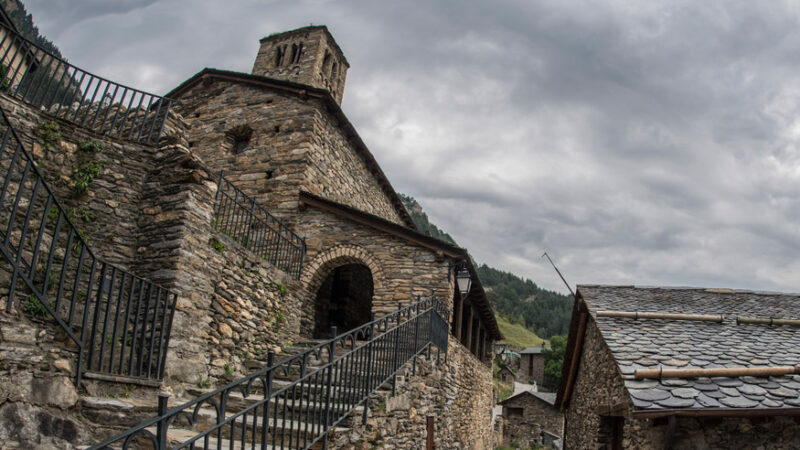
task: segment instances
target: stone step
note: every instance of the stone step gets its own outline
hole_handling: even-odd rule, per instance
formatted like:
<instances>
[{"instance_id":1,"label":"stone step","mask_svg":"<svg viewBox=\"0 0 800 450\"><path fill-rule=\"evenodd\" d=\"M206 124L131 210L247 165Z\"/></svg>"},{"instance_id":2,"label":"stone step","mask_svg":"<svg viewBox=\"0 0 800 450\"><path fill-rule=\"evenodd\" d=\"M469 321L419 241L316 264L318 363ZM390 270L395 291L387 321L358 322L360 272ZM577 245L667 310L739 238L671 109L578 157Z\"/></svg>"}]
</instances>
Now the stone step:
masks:
<instances>
[{"instance_id":1,"label":"stone step","mask_svg":"<svg viewBox=\"0 0 800 450\"><path fill-rule=\"evenodd\" d=\"M201 438L194 442L193 449L204 449L241 450L252 449L254 444L250 436L246 435L243 443L240 436L235 436L232 443L229 436L224 436L221 440L216 437ZM180 446L197 435L197 432L189 429L169 428L167 435L167 442L170 447ZM264 447L258 446L258 448L263 448L269 450L279 450L291 448L295 448L297 445L288 446L288 439L284 439L282 444L279 438L272 446L273 439L268 439L269 444ZM321 441L314 444L310 449L316 450L322 448ZM155 435L156 431L156 427L151 427L146 429ZM296 444L295 439L292 444ZM255 442L259 442L257 438Z\"/></svg>"}]
</instances>

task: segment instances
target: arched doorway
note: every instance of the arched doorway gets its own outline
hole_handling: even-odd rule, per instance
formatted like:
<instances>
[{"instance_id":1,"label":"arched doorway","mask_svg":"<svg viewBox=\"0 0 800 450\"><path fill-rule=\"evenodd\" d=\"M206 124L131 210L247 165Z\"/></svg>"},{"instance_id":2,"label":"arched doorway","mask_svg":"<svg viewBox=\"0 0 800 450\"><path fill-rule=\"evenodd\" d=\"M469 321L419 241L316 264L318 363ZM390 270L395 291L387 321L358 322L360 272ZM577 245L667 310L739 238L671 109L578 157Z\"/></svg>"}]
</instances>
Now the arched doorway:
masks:
<instances>
[{"instance_id":1,"label":"arched doorway","mask_svg":"<svg viewBox=\"0 0 800 450\"><path fill-rule=\"evenodd\" d=\"M331 327L336 326L339 332L343 332L368 322L370 318L374 288L372 274L369 268L362 264L346 264L333 268L320 286L316 294L313 338L324 338L331 337Z\"/></svg>"}]
</instances>

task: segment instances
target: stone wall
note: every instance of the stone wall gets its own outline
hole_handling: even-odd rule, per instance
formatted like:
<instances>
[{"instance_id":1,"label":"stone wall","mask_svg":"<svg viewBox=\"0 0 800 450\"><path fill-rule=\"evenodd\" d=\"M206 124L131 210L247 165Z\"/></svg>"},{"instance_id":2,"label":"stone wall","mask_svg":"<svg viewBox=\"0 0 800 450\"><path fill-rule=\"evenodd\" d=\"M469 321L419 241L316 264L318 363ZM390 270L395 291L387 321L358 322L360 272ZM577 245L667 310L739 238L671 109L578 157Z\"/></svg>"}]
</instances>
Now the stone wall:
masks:
<instances>
[{"instance_id":1,"label":"stone wall","mask_svg":"<svg viewBox=\"0 0 800 450\"><path fill-rule=\"evenodd\" d=\"M190 125L187 135L191 151L199 156L214 173L224 170L228 179L263 206L292 225L296 222L298 195L301 190L351 206L402 225L401 217L382 188L339 125L319 98L302 98L288 91L250 85L246 83L215 79L207 83L203 81L182 95L176 107ZM252 130L246 147L237 154L233 135L237 127L248 127Z\"/></svg>"},{"instance_id":2,"label":"stone wall","mask_svg":"<svg viewBox=\"0 0 800 450\"><path fill-rule=\"evenodd\" d=\"M508 444L516 443L523 448L527 448L537 444L542 444L541 433L544 429L554 435L562 435L563 416L555 407L529 393L524 393L508 399L503 403L503 412L504 422L503 426L504 442ZM509 408L522 408L522 415L518 416L510 413Z\"/></svg>"},{"instance_id":3,"label":"stone wall","mask_svg":"<svg viewBox=\"0 0 800 450\"><path fill-rule=\"evenodd\" d=\"M185 118L189 125L186 136L191 152L199 157L215 176L224 170L227 178L263 207L280 218L293 222L298 204L298 192L305 181L311 142L313 107L310 103L284 92L229 81L213 80L207 84L203 82L181 96L175 107ZM237 153L236 139L244 139L234 131L251 129L248 144Z\"/></svg>"},{"instance_id":4,"label":"stone wall","mask_svg":"<svg viewBox=\"0 0 800 450\"><path fill-rule=\"evenodd\" d=\"M33 156L48 183L61 203L70 213L75 224L89 239L89 245L96 254L105 260L126 269L131 269L136 258L137 222L142 184L152 166L153 148L94 134L85 129L51 118L4 94L0 94L0 105L9 117L12 126L18 134L24 146ZM92 163L100 166L99 175L93 179L85 193L76 196L73 172ZM47 141L44 136L43 127L50 124L57 126L59 138ZM94 140L101 146L92 150L80 150L82 144Z\"/></svg>"},{"instance_id":5,"label":"stone wall","mask_svg":"<svg viewBox=\"0 0 800 450\"><path fill-rule=\"evenodd\" d=\"M492 395L492 380L491 369L472 355L466 348L451 338L446 363L443 357L437 362L436 350L432 351L430 358L419 357L416 375L412 375L412 363L407 364L399 376L396 395L392 397L390 392L379 393L371 397L369 415L366 427L359 420L351 432L337 438L335 447L357 449L415 449L424 448L427 434L426 417L434 417L434 436L436 449L457 449L488 450L493 448L493 435L491 421Z\"/></svg>"},{"instance_id":6,"label":"stone wall","mask_svg":"<svg viewBox=\"0 0 800 450\"><path fill-rule=\"evenodd\" d=\"M173 146L160 151L155 159L156 167L148 176L143 195L149 200L144 204L139 222L141 251L150 257L141 260L149 269L148 276L176 291L179 297L171 338L165 376L170 381L189 384L207 380L212 384L221 377L245 373L247 360L265 361L268 350L280 351L280 347L297 340L300 322L294 313L307 297L300 284L212 227L216 183L198 159L185 148Z\"/></svg>"},{"instance_id":7,"label":"stone wall","mask_svg":"<svg viewBox=\"0 0 800 450\"><path fill-rule=\"evenodd\" d=\"M77 351L67 345L64 333L58 333L49 323L30 320L15 310L9 315L4 308L0 312L0 400L0 440L2 448L69 448L70 444L86 440L89 434L84 425L74 414L79 398L72 375L77 359Z\"/></svg>"},{"instance_id":8,"label":"stone wall","mask_svg":"<svg viewBox=\"0 0 800 450\"><path fill-rule=\"evenodd\" d=\"M351 221L313 207L307 207L302 211L298 221L297 232L307 238L308 250L301 280L308 292L314 294L330 272L340 264L359 263L369 267L373 275L374 293L371 310L379 316L397 309L398 303L406 305L418 296L433 294L450 309L455 280L451 277L448 281L448 262L429 249L412 244L405 240Z\"/></svg>"},{"instance_id":9,"label":"stone wall","mask_svg":"<svg viewBox=\"0 0 800 450\"><path fill-rule=\"evenodd\" d=\"M522 356L521 373L523 379L529 382L535 381L537 385L542 386L544 382L544 375L545 359L543 354L525 354Z\"/></svg>"}]
</instances>

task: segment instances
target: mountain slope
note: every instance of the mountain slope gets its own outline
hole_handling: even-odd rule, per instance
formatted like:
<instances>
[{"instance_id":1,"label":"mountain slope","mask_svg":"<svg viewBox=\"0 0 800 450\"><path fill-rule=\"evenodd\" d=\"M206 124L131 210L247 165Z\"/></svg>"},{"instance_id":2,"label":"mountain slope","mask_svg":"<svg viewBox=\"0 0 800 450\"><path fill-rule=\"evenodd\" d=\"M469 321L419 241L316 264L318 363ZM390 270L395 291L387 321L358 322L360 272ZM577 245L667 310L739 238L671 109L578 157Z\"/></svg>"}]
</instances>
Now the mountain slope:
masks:
<instances>
[{"instance_id":1,"label":"mountain slope","mask_svg":"<svg viewBox=\"0 0 800 450\"><path fill-rule=\"evenodd\" d=\"M520 324L539 337L546 338L567 333L573 304L572 297L541 288L532 281L482 264L477 267L478 275L486 291L487 297L499 315L507 319L509 324ZM421 205L412 197L403 194L399 194L417 227L421 232L448 242L456 243L450 235L430 222Z\"/></svg>"}]
</instances>

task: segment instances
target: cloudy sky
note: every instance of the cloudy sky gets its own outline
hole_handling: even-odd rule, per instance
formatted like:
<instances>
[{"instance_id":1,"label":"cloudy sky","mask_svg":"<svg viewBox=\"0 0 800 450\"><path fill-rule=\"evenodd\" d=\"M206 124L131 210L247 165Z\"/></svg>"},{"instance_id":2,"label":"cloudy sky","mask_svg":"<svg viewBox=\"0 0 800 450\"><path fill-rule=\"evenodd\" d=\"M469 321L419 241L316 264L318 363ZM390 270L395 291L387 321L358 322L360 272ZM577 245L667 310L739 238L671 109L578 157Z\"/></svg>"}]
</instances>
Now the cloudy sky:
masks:
<instances>
[{"instance_id":1,"label":"cloudy sky","mask_svg":"<svg viewBox=\"0 0 800 450\"><path fill-rule=\"evenodd\" d=\"M800 3L788 1L507 1L408 1L122 0L26 0L39 28L73 63L112 79L162 94L205 67L250 72L261 36L310 24L327 24L351 64L342 106L398 191L417 197L433 221L452 234L477 260L531 279L545 287L566 292L553 270L540 256L547 250L572 285L586 283L722 287L799 292L800 282Z\"/></svg>"}]
</instances>

